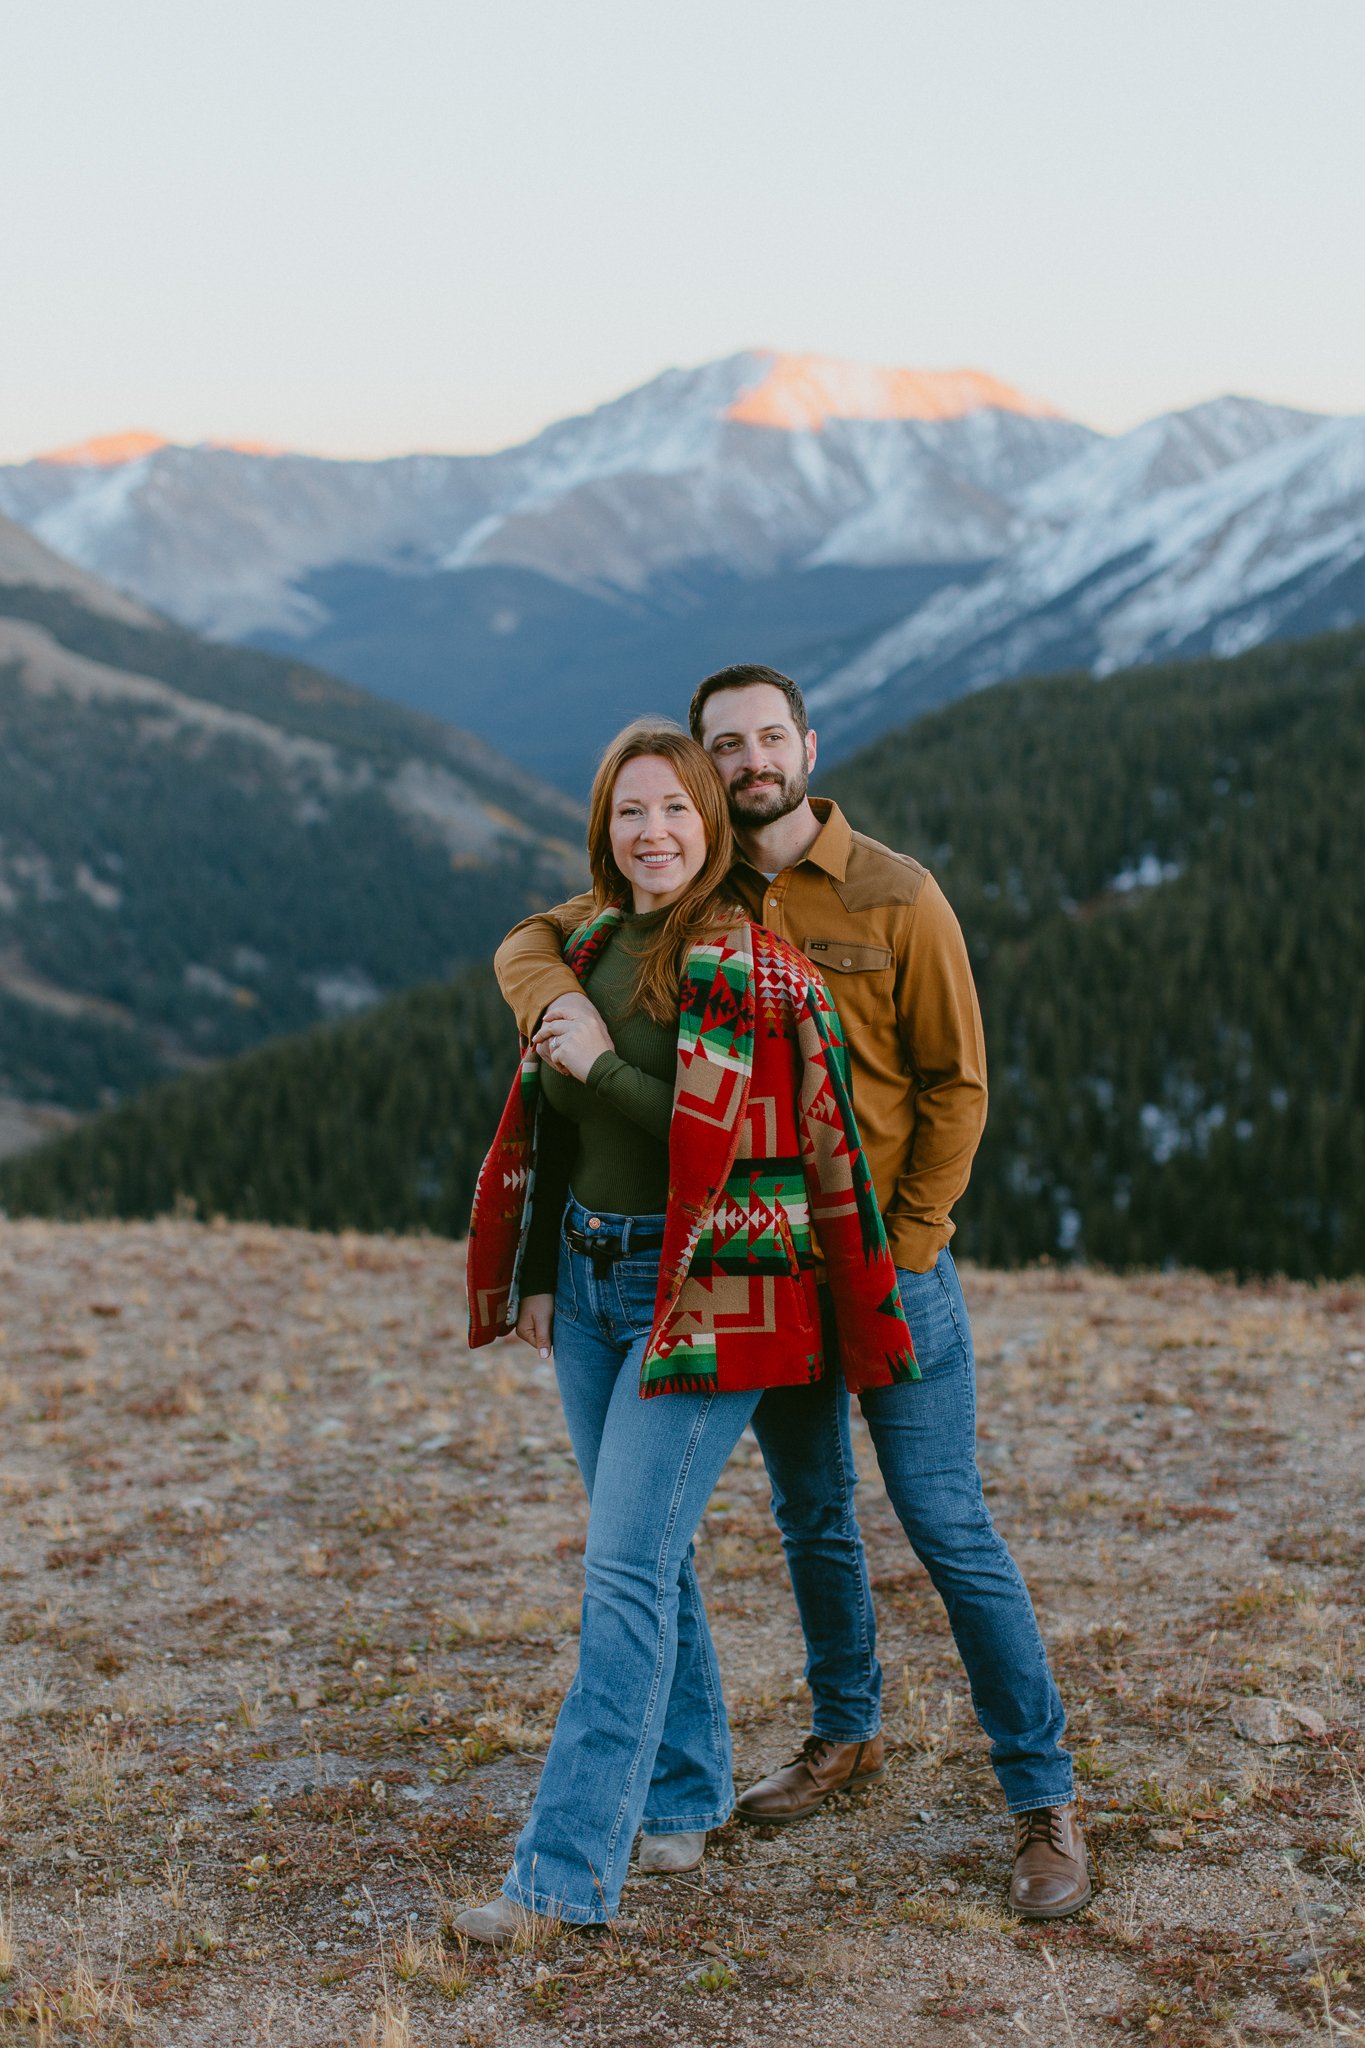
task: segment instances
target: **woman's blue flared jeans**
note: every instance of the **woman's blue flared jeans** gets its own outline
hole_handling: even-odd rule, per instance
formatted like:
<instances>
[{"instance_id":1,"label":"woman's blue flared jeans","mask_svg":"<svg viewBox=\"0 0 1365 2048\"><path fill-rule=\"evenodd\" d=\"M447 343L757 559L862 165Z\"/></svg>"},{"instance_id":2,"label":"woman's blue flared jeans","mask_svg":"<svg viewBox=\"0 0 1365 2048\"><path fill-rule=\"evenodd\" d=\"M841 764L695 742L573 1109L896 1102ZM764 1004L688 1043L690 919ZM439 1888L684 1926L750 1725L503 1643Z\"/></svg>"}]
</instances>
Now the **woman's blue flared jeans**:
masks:
<instances>
[{"instance_id":1,"label":"woman's blue flared jeans","mask_svg":"<svg viewBox=\"0 0 1365 2048\"><path fill-rule=\"evenodd\" d=\"M759 1392L639 1396L639 1371L653 1317L659 1266L658 1250L601 1265L561 1241L553 1339L556 1371L570 1436L590 1500L578 1672L562 1706L530 1816L518 1840L503 1892L525 1908L579 1924L607 1921L615 1915L638 1828L660 1833L704 1830L724 1823L734 1804L730 1740L720 1677L692 1561L692 1538L710 1494L760 1400ZM627 1217L595 1214L603 1236L662 1228L663 1217ZM566 1221L586 1234L591 1214L570 1198Z\"/></svg>"}]
</instances>

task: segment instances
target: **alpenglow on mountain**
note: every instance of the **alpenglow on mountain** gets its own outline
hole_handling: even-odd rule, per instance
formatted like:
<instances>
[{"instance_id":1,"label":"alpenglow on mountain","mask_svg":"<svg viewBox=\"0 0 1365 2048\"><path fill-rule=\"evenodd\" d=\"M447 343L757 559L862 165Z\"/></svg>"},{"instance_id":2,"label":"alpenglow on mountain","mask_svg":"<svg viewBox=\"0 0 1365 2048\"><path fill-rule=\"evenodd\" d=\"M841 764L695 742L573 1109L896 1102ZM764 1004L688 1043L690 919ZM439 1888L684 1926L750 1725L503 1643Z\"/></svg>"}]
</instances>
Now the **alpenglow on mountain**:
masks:
<instances>
[{"instance_id":1,"label":"alpenglow on mountain","mask_svg":"<svg viewBox=\"0 0 1365 2048\"><path fill-rule=\"evenodd\" d=\"M1098 672L1180 653L1223 652L1365 618L1365 417L1328 418L1244 398L1224 397L1108 438L978 371L916 373L757 350L660 378L493 456L418 455L363 462L121 436L0 470L0 508L63 554L199 631L287 652L474 730L567 788L582 788L598 745L628 715L648 708L680 710L700 673L735 658L776 661L807 686L828 755L998 677L1076 664Z\"/></svg>"}]
</instances>

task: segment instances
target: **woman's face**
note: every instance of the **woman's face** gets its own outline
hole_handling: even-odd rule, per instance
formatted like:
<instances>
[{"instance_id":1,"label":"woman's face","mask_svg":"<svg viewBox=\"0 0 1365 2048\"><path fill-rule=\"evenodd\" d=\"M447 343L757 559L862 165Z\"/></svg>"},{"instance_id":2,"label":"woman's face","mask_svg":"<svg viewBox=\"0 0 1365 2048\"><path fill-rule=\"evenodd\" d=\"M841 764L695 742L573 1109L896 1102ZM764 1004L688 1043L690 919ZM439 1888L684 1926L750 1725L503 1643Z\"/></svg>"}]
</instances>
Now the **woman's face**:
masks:
<instances>
[{"instance_id":1,"label":"woman's face","mask_svg":"<svg viewBox=\"0 0 1365 2048\"><path fill-rule=\"evenodd\" d=\"M618 775L613 792L610 834L612 855L632 891L635 912L649 912L674 902L705 864L707 845L704 825L673 764L659 756L642 756L627 762Z\"/></svg>"}]
</instances>

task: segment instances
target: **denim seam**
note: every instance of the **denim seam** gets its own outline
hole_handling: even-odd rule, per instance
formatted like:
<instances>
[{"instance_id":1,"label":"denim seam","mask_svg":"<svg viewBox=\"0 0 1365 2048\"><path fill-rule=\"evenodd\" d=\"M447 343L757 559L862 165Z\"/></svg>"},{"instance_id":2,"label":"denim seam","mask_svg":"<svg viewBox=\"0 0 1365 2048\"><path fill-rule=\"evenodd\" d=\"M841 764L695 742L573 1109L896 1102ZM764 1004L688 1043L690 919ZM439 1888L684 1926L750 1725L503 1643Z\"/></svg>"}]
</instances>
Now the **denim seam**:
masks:
<instances>
[{"instance_id":1,"label":"denim seam","mask_svg":"<svg viewBox=\"0 0 1365 2048\"><path fill-rule=\"evenodd\" d=\"M1033 1797L1026 1801L1018 1803L1007 1801L1007 1812L1012 1815L1021 1814L1046 1808L1070 1804L1075 1799L1074 1780L1069 1774L1065 1789L1056 1796L1046 1794Z\"/></svg>"},{"instance_id":2,"label":"denim seam","mask_svg":"<svg viewBox=\"0 0 1365 2048\"><path fill-rule=\"evenodd\" d=\"M700 1832L724 1826L734 1811L733 1798L728 1805L703 1814L659 1816L647 1815L642 1818L642 1832L653 1835L686 1832Z\"/></svg>"},{"instance_id":3,"label":"denim seam","mask_svg":"<svg viewBox=\"0 0 1365 2048\"><path fill-rule=\"evenodd\" d=\"M641 1754L658 1705L661 1688L665 1636L664 1611L667 1591L666 1568L668 1544L677 1522L683 1492L712 1403L712 1395L702 1401L680 1462L668 1516L661 1535L660 1550L656 1559L655 1606L657 1625L656 1659L652 1684L636 1747L629 1765L616 1815L608 1836L603 1882L609 1881L619 1845L627 1805L639 1768Z\"/></svg>"},{"instance_id":4,"label":"denim seam","mask_svg":"<svg viewBox=\"0 0 1365 2048\"><path fill-rule=\"evenodd\" d=\"M523 1910L578 1926L610 1924L614 1916L605 1910L605 1900L601 1911L588 1912L576 1907L570 1907L566 1902L542 1897L537 1904L537 1895L533 1892L528 1896L512 1871L505 1880L502 1889L503 1894Z\"/></svg>"},{"instance_id":5,"label":"denim seam","mask_svg":"<svg viewBox=\"0 0 1365 2048\"><path fill-rule=\"evenodd\" d=\"M618 1338L613 1326L612 1339L627 1346L642 1333L652 1330L654 1317L652 1304L641 1321L636 1321L627 1305L621 1285L619 1267L613 1270L612 1282L621 1330L626 1334Z\"/></svg>"},{"instance_id":6,"label":"denim seam","mask_svg":"<svg viewBox=\"0 0 1365 2048\"><path fill-rule=\"evenodd\" d=\"M567 1305L568 1320L577 1323L580 1319L576 1288L573 1268L574 1256L561 1237L559 1272L559 1284L563 1286L568 1298Z\"/></svg>"},{"instance_id":7,"label":"denim seam","mask_svg":"<svg viewBox=\"0 0 1365 2048\"><path fill-rule=\"evenodd\" d=\"M948 1288L939 1263L935 1262L935 1276L952 1320L959 1341L968 1359L972 1357L972 1348L969 1344L956 1308L952 1293Z\"/></svg>"},{"instance_id":8,"label":"denim seam","mask_svg":"<svg viewBox=\"0 0 1365 2048\"><path fill-rule=\"evenodd\" d=\"M709 1705L711 1720L711 1736L715 1753L718 1778L722 1783L731 1767L730 1754L722 1707L722 1701L713 1682L714 1665L711 1657L704 1655L701 1660L703 1682ZM704 1620L705 1612L704 1601L692 1561L687 1559L680 1577L687 1575L691 1581L694 1604L698 1614ZM713 1822L707 1825L721 1825Z\"/></svg>"},{"instance_id":9,"label":"denim seam","mask_svg":"<svg viewBox=\"0 0 1365 2048\"><path fill-rule=\"evenodd\" d=\"M855 1462L851 1482L845 1457L844 1430L836 1425L836 1439L845 1507L844 1534L856 1553L861 1547L861 1535L854 1506L854 1492L858 1481ZM863 1591L867 1581L863 1570L855 1573L857 1582L860 1637L869 1675L876 1671L878 1663L875 1647L875 1629L869 1627L871 1609Z\"/></svg>"}]
</instances>

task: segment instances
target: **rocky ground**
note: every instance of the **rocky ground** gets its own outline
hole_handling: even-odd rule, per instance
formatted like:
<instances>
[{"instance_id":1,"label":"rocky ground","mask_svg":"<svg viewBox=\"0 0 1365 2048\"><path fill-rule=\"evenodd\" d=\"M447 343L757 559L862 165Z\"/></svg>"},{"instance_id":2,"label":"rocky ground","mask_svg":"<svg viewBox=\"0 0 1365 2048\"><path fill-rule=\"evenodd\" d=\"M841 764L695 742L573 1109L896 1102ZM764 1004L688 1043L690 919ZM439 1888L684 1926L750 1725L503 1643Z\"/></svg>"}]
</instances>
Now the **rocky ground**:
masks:
<instances>
[{"instance_id":1,"label":"rocky ground","mask_svg":"<svg viewBox=\"0 0 1365 2048\"><path fill-rule=\"evenodd\" d=\"M563 2041L657 2048L730 2044L1252 2043L1365 2039L1365 1800L1362 1465L1365 1286L1232 1288L1201 1277L967 1273L981 1362L981 1453L990 1497L1033 1590L1068 1704L1099 1873L1094 1906L1071 1923L1025 1927L1004 1910L1010 1840L940 1607L898 1533L863 1444L863 1515L878 1591L893 1760L885 1784L791 1831L722 1830L698 1876L632 1881L619 1923L604 1937L569 1931L506 1957L462 1950L445 1929L453 1906L497 1887L573 1659L584 1508L549 1377L520 1346L466 1353L461 1250L444 1243L175 1223L142 1226L0 1225L0 2041L507 2047ZM807 1726L799 1640L760 1467L746 1439L708 1510L700 1552L745 1776L791 1753Z\"/></svg>"}]
</instances>

